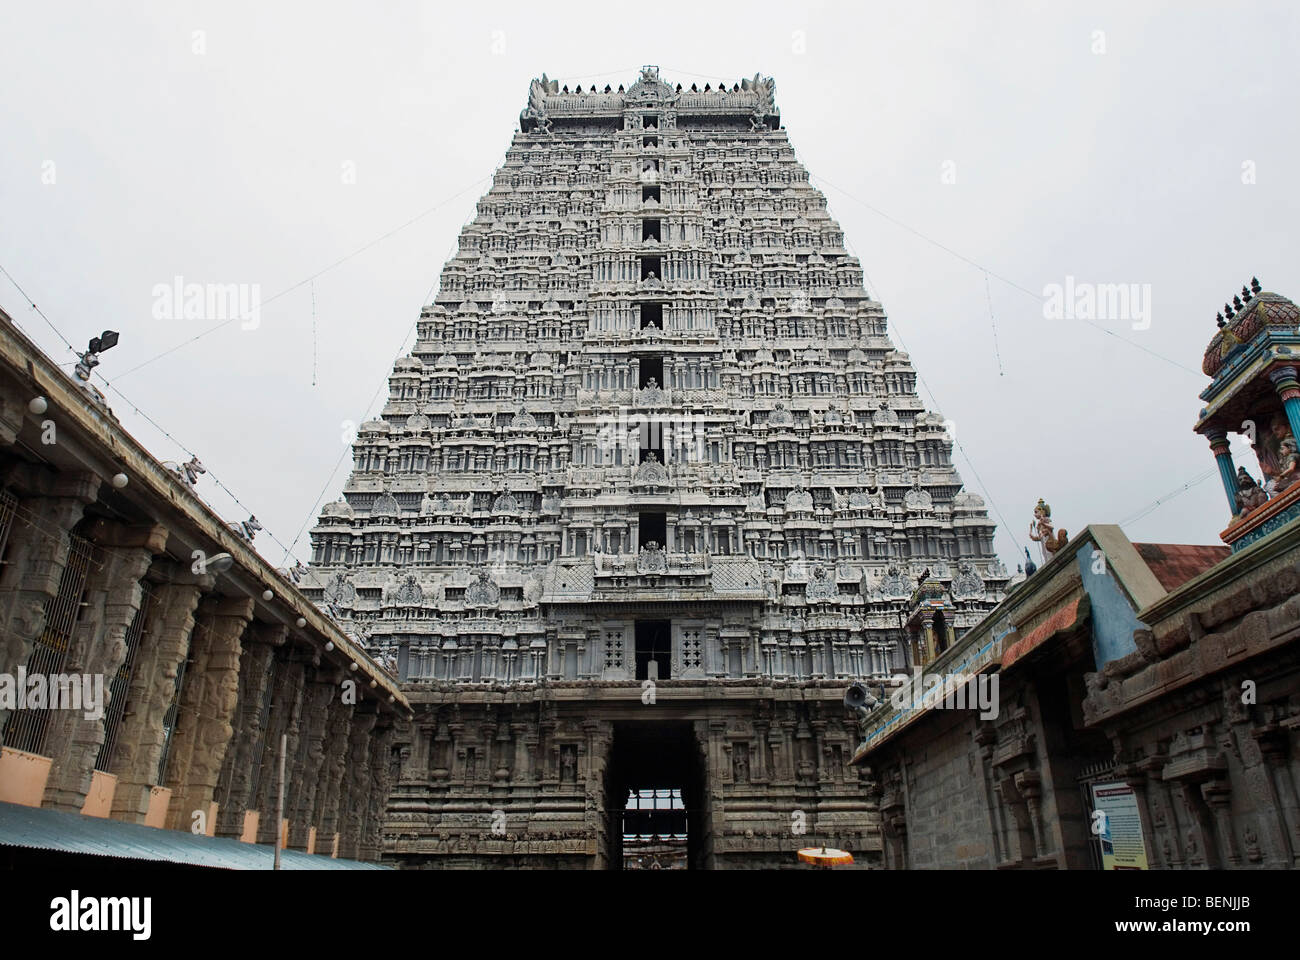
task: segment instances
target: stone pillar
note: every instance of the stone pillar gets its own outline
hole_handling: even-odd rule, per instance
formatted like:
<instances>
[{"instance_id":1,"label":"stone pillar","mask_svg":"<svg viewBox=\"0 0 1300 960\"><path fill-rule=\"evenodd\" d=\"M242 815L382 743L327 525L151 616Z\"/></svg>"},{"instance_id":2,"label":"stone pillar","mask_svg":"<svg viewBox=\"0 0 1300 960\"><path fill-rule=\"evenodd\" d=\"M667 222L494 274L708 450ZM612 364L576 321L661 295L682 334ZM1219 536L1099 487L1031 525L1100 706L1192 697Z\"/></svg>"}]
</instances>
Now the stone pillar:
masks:
<instances>
[{"instance_id":1,"label":"stone pillar","mask_svg":"<svg viewBox=\"0 0 1300 960\"><path fill-rule=\"evenodd\" d=\"M212 588L215 578L212 574L193 575L184 566L155 561L151 572L168 577L167 581L152 587L155 597L155 609L142 635L127 696L126 710L119 730L112 771L119 778L111 811L113 818L135 823L144 823L149 805L151 787L158 785L159 768L166 737L163 720L176 695L176 679L185 662L195 624L194 614L202 593Z\"/></svg>"},{"instance_id":2,"label":"stone pillar","mask_svg":"<svg viewBox=\"0 0 1300 960\"><path fill-rule=\"evenodd\" d=\"M1143 792L1150 810L1151 834L1149 848L1153 855L1158 854L1160 867L1167 869L1178 869L1182 864L1182 842L1180 838L1169 785L1163 778L1163 769L1168 760L1158 744L1158 751L1135 764L1146 777Z\"/></svg>"},{"instance_id":3,"label":"stone pillar","mask_svg":"<svg viewBox=\"0 0 1300 960\"><path fill-rule=\"evenodd\" d=\"M369 793L365 801L365 815L362 825L357 858L364 861L377 861L382 853L383 827L386 817L389 794L393 785L393 768L392 747L397 732L391 716L381 718L372 737L371 758L369 773Z\"/></svg>"},{"instance_id":4,"label":"stone pillar","mask_svg":"<svg viewBox=\"0 0 1300 960\"><path fill-rule=\"evenodd\" d=\"M31 499L21 499L10 530L6 563L0 575L0 671L12 675L29 662L35 642L47 626L46 604L56 595L68 558L71 531L82 518L85 506L97 499L100 477L88 473L53 473L24 464L10 471L2 480L20 494L31 492ZM12 710L0 708L0 741Z\"/></svg>"},{"instance_id":5,"label":"stone pillar","mask_svg":"<svg viewBox=\"0 0 1300 960\"><path fill-rule=\"evenodd\" d=\"M0 397L0 446L12 446L24 427L25 419L28 413L26 403L14 396Z\"/></svg>"},{"instance_id":6,"label":"stone pillar","mask_svg":"<svg viewBox=\"0 0 1300 960\"><path fill-rule=\"evenodd\" d=\"M1202 795L1211 811L1216 825L1215 838L1219 841L1220 847L1218 851L1220 862L1227 869L1241 867L1241 857L1237 848L1232 819L1231 804L1231 788L1226 778L1208 781L1201 786Z\"/></svg>"},{"instance_id":7,"label":"stone pillar","mask_svg":"<svg viewBox=\"0 0 1300 960\"><path fill-rule=\"evenodd\" d=\"M1300 867L1300 804L1288 764L1288 743L1287 728L1279 724L1270 723L1256 728L1252 734L1258 742L1266 765L1271 772L1278 798L1277 815L1287 836L1291 851L1292 868Z\"/></svg>"},{"instance_id":8,"label":"stone pillar","mask_svg":"<svg viewBox=\"0 0 1300 960\"><path fill-rule=\"evenodd\" d=\"M371 750L374 744L372 734L378 718L372 707L360 703L355 707L349 734L344 775L342 782L338 858L357 859L361 835L362 813L368 798Z\"/></svg>"},{"instance_id":9,"label":"stone pillar","mask_svg":"<svg viewBox=\"0 0 1300 960\"><path fill-rule=\"evenodd\" d=\"M1297 378L1297 368L1293 366L1285 366L1271 371L1269 377L1282 400L1293 438L1300 439L1300 382Z\"/></svg>"},{"instance_id":10,"label":"stone pillar","mask_svg":"<svg viewBox=\"0 0 1300 960\"><path fill-rule=\"evenodd\" d=\"M166 824L170 829L188 829L195 810L208 814L233 728L234 711L237 701L241 638L251 619L255 601L248 597L212 597L201 603L195 618L198 625L192 640L189 665L181 694L166 783L173 791Z\"/></svg>"},{"instance_id":11,"label":"stone pillar","mask_svg":"<svg viewBox=\"0 0 1300 960\"><path fill-rule=\"evenodd\" d=\"M290 787L295 781L294 771L298 761L298 749L305 680L305 664L289 659L290 646L284 646L275 651L277 661L265 745L261 757L262 766L257 795L251 800L260 813L257 839L259 843L275 844L281 826L276 817L278 807L281 736L285 736L286 812Z\"/></svg>"},{"instance_id":12,"label":"stone pillar","mask_svg":"<svg viewBox=\"0 0 1300 960\"><path fill-rule=\"evenodd\" d=\"M227 750L220 781L222 786L216 799L219 805L216 835L237 838L242 837L246 812L252 805L251 791L253 774L263 752L264 735L262 715L276 648L284 644L288 631L287 626L272 626L254 622L249 627L243 642L244 651L240 663L238 701L235 714L233 737Z\"/></svg>"},{"instance_id":13,"label":"stone pillar","mask_svg":"<svg viewBox=\"0 0 1300 960\"><path fill-rule=\"evenodd\" d=\"M329 735L328 722L332 714L332 704L342 679L340 671L323 669L308 677L305 691L302 736L306 738L306 749L300 779L290 785L288 812L290 823L289 848L301 850L307 849L321 785L324 779L327 743Z\"/></svg>"},{"instance_id":14,"label":"stone pillar","mask_svg":"<svg viewBox=\"0 0 1300 960\"><path fill-rule=\"evenodd\" d=\"M1230 515L1234 515L1238 512L1236 471L1234 467L1226 432L1221 430L1209 430L1205 435L1210 443L1211 449L1215 456L1220 476L1230 507Z\"/></svg>"},{"instance_id":15,"label":"stone pillar","mask_svg":"<svg viewBox=\"0 0 1300 960\"><path fill-rule=\"evenodd\" d=\"M102 549L99 568L92 566L79 619L71 637L62 672L91 679L95 691L102 697L93 710L51 710L45 736L46 752L54 759L44 797L45 806L80 813L88 791L95 765L106 735L104 718L110 683L127 656L126 634L142 603L141 580L156 554L165 552L168 531L159 524L134 527L99 519L87 536Z\"/></svg>"},{"instance_id":16,"label":"stone pillar","mask_svg":"<svg viewBox=\"0 0 1300 960\"><path fill-rule=\"evenodd\" d=\"M317 853L329 853L339 826L340 795L345 772L350 731L355 708L342 703L341 697L330 701L328 712L327 736L324 748L324 758L320 788L317 799L316 816L318 829L316 848Z\"/></svg>"}]
</instances>

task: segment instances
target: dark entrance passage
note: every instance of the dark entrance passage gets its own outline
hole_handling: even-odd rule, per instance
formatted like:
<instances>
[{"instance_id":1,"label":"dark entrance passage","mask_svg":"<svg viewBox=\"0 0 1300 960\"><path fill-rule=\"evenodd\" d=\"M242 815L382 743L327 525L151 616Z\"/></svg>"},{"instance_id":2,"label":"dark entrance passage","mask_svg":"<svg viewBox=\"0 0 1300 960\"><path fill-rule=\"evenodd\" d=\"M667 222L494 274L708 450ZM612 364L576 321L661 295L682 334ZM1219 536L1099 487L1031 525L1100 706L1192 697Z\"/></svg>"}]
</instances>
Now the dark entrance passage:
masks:
<instances>
[{"instance_id":1,"label":"dark entrance passage","mask_svg":"<svg viewBox=\"0 0 1300 960\"><path fill-rule=\"evenodd\" d=\"M643 620L636 623L635 640L636 680L670 678L671 656L671 640L670 621L654 620ZM650 665L653 661L655 673L652 678Z\"/></svg>"},{"instance_id":2,"label":"dark entrance passage","mask_svg":"<svg viewBox=\"0 0 1300 960\"><path fill-rule=\"evenodd\" d=\"M610 869L705 869L709 845L704 763L690 721L648 720L616 722L605 786L607 861Z\"/></svg>"}]
</instances>

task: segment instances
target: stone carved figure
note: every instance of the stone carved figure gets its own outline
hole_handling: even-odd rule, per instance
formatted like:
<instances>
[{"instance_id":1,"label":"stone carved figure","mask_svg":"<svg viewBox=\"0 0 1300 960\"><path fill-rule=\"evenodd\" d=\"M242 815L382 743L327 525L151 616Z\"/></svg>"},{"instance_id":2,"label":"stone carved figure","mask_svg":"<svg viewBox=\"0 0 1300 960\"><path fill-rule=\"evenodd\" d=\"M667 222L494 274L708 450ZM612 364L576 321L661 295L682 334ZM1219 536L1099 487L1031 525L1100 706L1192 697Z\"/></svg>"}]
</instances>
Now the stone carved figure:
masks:
<instances>
[{"instance_id":1,"label":"stone carved figure","mask_svg":"<svg viewBox=\"0 0 1300 960\"><path fill-rule=\"evenodd\" d=\"M975 570L973 564L967 560L963 560L958 563L958 574L952 579L951 588L951 595L954 600L972 599L982 597L985 592L985 583Z\"/></svg>"},{"instance_id":2,"label":"stone carved figure","mask_svg":"<svg viewBox=\"0 0 1300 960\"><path fill-rule=\"evenodd\" d=\"M207 472L204 466L195 454L187 463L179 464L168 460L163 464L174 473L188 486L193 487L199 476Z\"/></svg>"},{"instance_id":3,"label":"stone carved figure","mask_svg":"<svg viewBox=\"0 0 1300 960\"><path fill-rule=\"evenodd\" d=\"M333 577L324 588L324 598L329 603L344 606L349 606L354 602L356 595L355 588L351 582L341 571Z\"/></svg>"},{"instance_id":4,"label":"stone carved figure","mask_svg":"<svg viewBox=\"0 0 1300 960\"><path fill-rule=\"evenodd\" d=\"M409 575L394 592L394 600L400 605L419 605L423 600L423 592L414 575Z\"/></svg>"},{"instance_id":5,"label":"stone carved figure","mask_svg":"<svg viewBox=\"0 0 1300 960\"><path fill-rule=\"evenodd\" d=\"M833 598L838 595L838 589L836 581L825 568L818 566L813 568L810 578L805 590L805 595L808 600L824 600Z\"/></svg>"},{"instance_id":6,"label":"stone carved figure","mask_svg":"<svg viewBox=\"0 0 1300 960\"><path fill-rule=\"evenodd\" d=\"M488 571L480 568L475 573L473 582L465 589L465 606L484 607L494 607L500 600L500 589L492 579Z\"/></svg>"},{"instance_id":7,"label":"stone carved figure","mask_svg":"<svg viewBox=\"0 0 1300 960\"><path fill-rule=\"evenodd\" d=\"M257 532L263 529L262 525L258 521L255 516L251 515L246 521L229 523L228 526L238 535L247 542L251 544Z\"/></svg>"},{"instance_id":8,"label":"stone carved figure","mask_svg":"<svg viewBox=\"0 0 1300 960\"><path fill-rule=\"evenodd\" d=\"M1044 564L1048 562L1068 542L1068 534L1064 529L1054 533L1054 525L1051 519L1051 508L1041 497L1034 509L1034 518L1030 525L1029 538L1040 544Z\"/></svg>"},{"instance_id":9,"label":"stone carved figure","mask_svg":"<svg viewBox=\"0 0 1300 960\"><path fill-rule=\"evenodd\" d=\"M666 573L667 565L666 557L660 544L655 541L651 541L641 547L638 557L637 566L638 573Z\"/></svg>"},{"instance_id":10,"label":"stone carved figure","mask_svg":"<svg viewBox=\"0 0 1300 960\"><path fill-rule=\"evenodd\" d=\"M733 759L733 775L736 783L747 783L749 779L749 767L748 744L739 743L734 746Z\"/></svg>"},{"instance_id":11,"label":"stone carved figure","mask_svg":"<svg viewBox=\"0 0 1300 960\"><path fill-rule=\"evenodd\" d=\"M879 588L883 598L905 598L911 595L913 588L911 581L899 569L896 565L891 565L880 583Z\"/></svg>"},{"instance_id":12,"label":"stone carved figure","mask_svg":"<svg viewBox=\"0 0 1300 960\"><path fill-rule=\"evenodd\" d=\"M636 470L633 482L637 484L661 484L666 483L668 476L666 469L652 451Z\"/></svg>"}]
</instances>

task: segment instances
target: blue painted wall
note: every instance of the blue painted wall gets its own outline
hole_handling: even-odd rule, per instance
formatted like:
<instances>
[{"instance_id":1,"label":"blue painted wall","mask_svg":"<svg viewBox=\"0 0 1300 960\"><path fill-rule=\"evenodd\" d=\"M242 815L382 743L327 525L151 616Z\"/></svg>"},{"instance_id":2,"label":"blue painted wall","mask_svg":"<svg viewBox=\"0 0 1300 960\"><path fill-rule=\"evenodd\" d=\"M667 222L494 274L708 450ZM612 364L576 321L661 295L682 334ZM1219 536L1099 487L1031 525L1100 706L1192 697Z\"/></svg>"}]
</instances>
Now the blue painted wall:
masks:
<instances>
[{"instance_id":1,"label":"blue painted wall","mask_svg":"<svg viewBox=\"0 0 1300 960\"><path fill-rule=\"evenodd\" d=\"M1106 664L1136 651L1133 635L1134 630L1146 628L1135 616L1136 612L1110 566L1109 561L1094 542L1090 541L1082 545L1077 555L1083 586L1091 601L1092 643L1096 668L1100 670ZM1094 552L1100 555L1094 559Z\"/></svg>"}]
</instances>

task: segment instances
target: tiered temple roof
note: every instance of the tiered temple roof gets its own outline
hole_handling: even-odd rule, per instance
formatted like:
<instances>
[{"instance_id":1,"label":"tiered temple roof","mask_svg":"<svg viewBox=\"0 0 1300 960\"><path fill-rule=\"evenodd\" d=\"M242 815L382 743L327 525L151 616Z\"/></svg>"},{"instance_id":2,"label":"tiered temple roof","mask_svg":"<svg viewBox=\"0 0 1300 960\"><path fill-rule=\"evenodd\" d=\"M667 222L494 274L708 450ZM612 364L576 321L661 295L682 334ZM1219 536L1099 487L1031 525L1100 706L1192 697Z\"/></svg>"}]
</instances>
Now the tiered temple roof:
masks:
<instances>
[{"instance_id":1,"label":"tiered temple roof","mask_svg":"<svg viewBox=\"0 0 1300 960\"><path fill-rule=\"evenodd\" d=\"M340 501L326 506L315 529L307 589L378 653L398 659L404 679L448 682L633 679L634 637L619 624L666 610L699 614L705 640L675 630L671 677L880 677L910 666L899 628L921 577L944 593L948 635L935 633L940 650L1000 598L1008 573L992 552L993 525L979 496L963 491L942 416L923 408L910 359L890 343L884 309L864 290L862 270L781 129L772 80L760 77L710 91L674 89L649 66L627 90L569 93L545 77L535 81L507 156L443 271L438 295L420 314L417 344L393 367L388 404L356 434L353 470ZM566 656L566 630L584 638L576 657Z\"/></svg>"}]
</instances>

